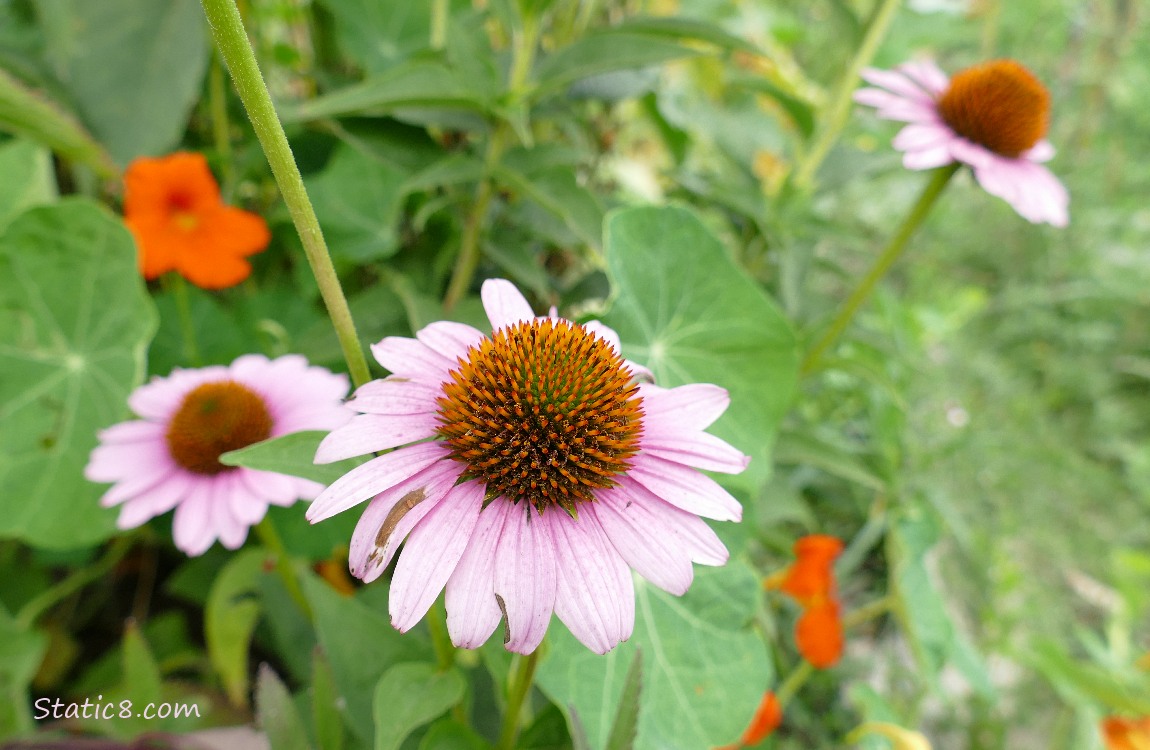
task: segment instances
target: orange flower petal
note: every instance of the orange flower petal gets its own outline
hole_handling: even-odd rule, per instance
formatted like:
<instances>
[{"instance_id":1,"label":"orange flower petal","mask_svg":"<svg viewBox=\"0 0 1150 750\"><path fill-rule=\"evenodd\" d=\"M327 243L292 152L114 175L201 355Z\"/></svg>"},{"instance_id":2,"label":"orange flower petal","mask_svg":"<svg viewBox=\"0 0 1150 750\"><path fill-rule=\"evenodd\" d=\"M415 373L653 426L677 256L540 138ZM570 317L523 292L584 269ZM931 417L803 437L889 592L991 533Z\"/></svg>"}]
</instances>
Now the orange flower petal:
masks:
<instances>
[{"instance_id":1,"label":"orange flower petal","mask_svg":"<svg viewBox=\"0 0 1150 750\"><path fill-rule=\"evenodd\" d=\"M843 544L838 538L822 535L811 535L799 539L794 546L796 561L787 572L779 588L794 598L804 606L813 606L834 597L835 585L833 573L833 563L843 549Z\"/></svg>"},{"instance_id":2,"label":"orange flower petal","mask_svg":"<svg viewBox=\"0 0 1150 750\"><path fill-rule=\"evenodd\" d=\"M221 251L237 255L246 256L258 253L264 250L270 242L271 234L264 219L257 214L228 206L223 206L221 210L211 216L214 243Z\"/></svg>"},{"instance_id":3,"label":"orange flower petal","mask_svg":"<svg viewBox=\"0 0 1150 750\"><path fill-rule=\"evenodd\" d=\"M841 617L841 607L837 601L832 600L809 608L801 615L796 624L795 636L798 649L805 659L817 668L824 669L836 664L841 657L844 647L844 635Z\"/></svg>"},{"instance_id":4,"label":"orange flower petal","mask_svg":"<svg viewBox=\"0 0 1150 750\"><path fill-rule=\"evenodd\" d=\"M750 724L745 731L741 738L741 746L752 746L759 743L773 732L782 724L782 709L773 691L767 691L764 696Z\"/></svg>"},{"instance_id":5,"label":"orange flower petal","mask_svg":"<svg viewBox=\"0 0 1150 750\"><path fill-rule=\"evenodd\" d=\"M138 252L138 265L145 278L150 280L176 268L176 259L180 253L166 240L168 232L166 218L151 216L142 216L132 218L125 218L125 223L135 239Z\"/></svg>"},{"instance_id":6,"label":"orange flower petal","mask_svg":"<svg viewBox=\"0 0 1150 750\"><path fill-rule=\"evenodd\" d=\"M164 157L135 159L128 167L124 175L125 185L124 214L130 219L148 215L167 215L177 208L193 213L199 213L221 204L218 186L202 154L189 152L179 152Z\"/></svg>"},{"instance_id":7,"label":"orange flower petal","mask_svg":"<svg viewBox=\"0 0 1150 750\"><path fill-rule=\"evenodd\" d=\"M180 259L177 269L188 281L204 289L223 289L238 284L250 275L251 267L247 261L240 257L213 252L202 252L195 255L186 255Z\"/></svg>"},{"instance_id":8,"label":"orange flower petal","mask_svg":"<svg viewBox=\"0 0 1150 750\"><path fill-rule=\"evenodd\" d=\"M1102 733L1108 750L1150 750L1150 717L1144 717L1137 719L1131 719L1112 716L1104 719L1101 724Z\"/></svg>"}]
</instances>

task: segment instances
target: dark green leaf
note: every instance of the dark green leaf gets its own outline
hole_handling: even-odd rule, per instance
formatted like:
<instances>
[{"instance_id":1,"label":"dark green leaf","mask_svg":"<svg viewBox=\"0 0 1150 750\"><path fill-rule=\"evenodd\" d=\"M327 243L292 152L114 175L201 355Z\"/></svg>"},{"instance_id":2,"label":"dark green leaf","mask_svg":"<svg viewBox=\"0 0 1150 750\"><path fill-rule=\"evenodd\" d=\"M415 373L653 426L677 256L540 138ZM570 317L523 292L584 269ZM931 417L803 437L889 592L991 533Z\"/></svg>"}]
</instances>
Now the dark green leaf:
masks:
<instances>
[{"instance_id":1,"label":"dark green leaf","mask_svg":"<svg viewBox=\"0 0 1150 750\"><path fill-rule=\"evenodd\" d=\"M485 740L470 728L461 724L453 719L444 719L433 723L420 743L419 750L484 750L491 747L490 743Z\"/></svg>"},{"instance_id":2,"label":"dark green leaf","mask_svg":"<svg viewBox=\"0 0 1150 750\"><path fill-rule=\"evenodd\" d=\"M287 688L271 668L266 664L262 664L258 673L255 698L259 724L266 735L270 750L309 750L310 746L305 727ZM323 750L330 750L324 746Z\"/></svg>"},{"instance_id":3,"label":"dark green leaf","mask_svg":"<svg viewBox=\"0 0 1150 750\"><path fill-rule=\"evenodd\" d=\"M381 677L374 693L375 750L397 750L411 732L445 712L463 698L465 686L464 678L455 669L440 673L434 665L423 663L407 663L394 666Z\"/></svg>"},{"instance_id":4,"label":"dark green leaf","mask_svg":"<svg viewBox=\"0 0 1150 750\"><path fill-rule=\"evenodd\" d=\"M317 648L313 651L312 668L312 698L313 718L317 745L322 750L342 750L345 744L345 731L342 714L339 708L340 698L331 667L322 650Z\"/></svg>"},{"instance_id":5,"label":"dark green leaf","mask_svg":"<svg viewBox=\"0 0 1150 750\"><path fill-rule=\"evenodd\" d=\"M560 167L539 172L529 177L502 165L497 171L497 178L509 187L524 194L561 220L567 228L583 242L592 247L599 247L602 233L603 209L594 193L579 185L570 169Z\"/></svg>"},{"instance_id":6,"label":"dark green leaf","mask_svg":"<svg viewBox=\"0 0 1150 750\"><path fill-rule=\"evenodd\" d=\"M609 750L632 750L636 739L641 705L640 700L642 685L642 651L637 647L625 679L620 699L615 714L615 718L605 748Z\"/></svg>"},{"instance_id":7,"label":"dark green leaf","mask_svg":"<svg viewBox=\"0 0 1150 750\"><path fill-rule=\"evenodd\" d=\"M29 709L28 688L39 667L48 645L48 639L41 633L26 629L17 624L4 608L0 605L0 736L8 737L29 731L33 726L32 715Z\"/></svg>"},{"instance_id":8,"label":"dark green leaf","mask_svg":"<svg viewBox=\"0 0 1150 750\"><path fill-rule=\"evenodd\" d=\"M215 579L205 606L205 639L212 665L220 677L229 699L234 706L246 708L248 701L248 655L253 633L261 611L258 593L259 580L263 574L265 554L261 549L247 550L232 558Z\"/></svg>"}]
</instances>

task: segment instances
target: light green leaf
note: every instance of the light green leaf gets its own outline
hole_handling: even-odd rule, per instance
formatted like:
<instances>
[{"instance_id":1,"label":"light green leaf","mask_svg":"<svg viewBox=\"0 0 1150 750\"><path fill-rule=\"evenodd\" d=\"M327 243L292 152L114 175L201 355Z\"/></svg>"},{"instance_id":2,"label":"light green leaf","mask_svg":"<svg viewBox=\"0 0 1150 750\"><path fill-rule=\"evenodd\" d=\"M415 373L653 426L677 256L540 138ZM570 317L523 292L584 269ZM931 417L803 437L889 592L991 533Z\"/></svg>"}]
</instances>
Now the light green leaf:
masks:
<instances>
[{"instance_id":1,"label":"light green leaf","mask_svg":"<svg viewBox=\"0 0 1150 750\"><path fill-rule=\"evenodd\" d=\"M427 45L429 37L431 2L380 2L376 0L322 0L322 5L334 16L337 38L343 51L362 68L371 72L382 72Z\"/></svg>"},{"instance_id":2,"label":"light green leaf","mask_svg":"<svg viewBox=\"0 0 1150 750\"><path fill-rule=\"evenodd\" d=\"M761 50L751 42L727 32L719 26L700 20L682 17L635 17L613 27L612 31L646 35L663 39L707 42L725 50L732 51L738 50L756 54L762 54Z\"/></svg>"},{"instance_id":3,"label":"light green leaf","mask_svg":"<svg viewBox=\"0 0 1150 750\"><path fill-rule=\"evenodd\" d=\"M127 230L103 208L84 200L67 200L51 207L35 208L17 217L0 237L0 425L0 483L6 490L0 498L0 536L16 536L38 546L63 548L94 544L113 533L115 512L100 508L98 500L107 487L86 482L81 473L97 441L96 432L127 416L126 398L143 377L146 346L157 327L156 316L137 268L135 246Z\"/></svg>"},{"instance_id":4,"label":"light green leaf","mask_svg":"<svg viewBox=\"0 0 1150 750\"><path fill-rule=\"evenodd\" d=\"M615 718L606 745L606 750L631 750L635 743L641 706L640 702L642 683L642 652L637 647L625 679L621 697L615 713Z\"/></svg>"},{"instance_id":5,"label":"light green leaf","mask_svg":"<svg viewBox=\"0 0 1150 750\"><path fill-rule=\"evenodd\" d=\"M271 668L264 663L259 669L255 698L259 723L267 737L269 750L309 750L310 746L305 727L287 688Z\"/></svg>"},{"instance_id":6,"label":"light green leaf","mask_svg":"<svg viewBox=\"0 0 1150 750\"><path fill-rule=\"evenodd\" d=\"M61 0L61 14L67 20L50 39L49 52L61 81L76 101L81 116L118 164L125 165L136 156L161 154L173 148L182 137L191 108L199 95L210 51L201 4L195 0Z\"/></svg>"},{"instance_id":7,"label":"light green leaf","mask_svg":"<svg viewBox=\"0 0 1150 750\"><path fill-rule=\"evenodd\" d=\"M230 702L237 707L246 708L248 704L248 656L252 638L261 610L258 594L260 578L263 574L265 555L262 550L252 549L240 553L231 559L218 574L211 588L205 607L205 638L211 663L221 679Z\"/></svg>"},{"instance_id":8,"label":"light green leaf","mask_svg":"<svg viewBox=\"0 0 1150 750\"><path fill-rule=\"evenodd\" d=\"M488 750L492 745L470 728L452 719L443 719L432 724L427 733L420 742L419 750ZM527 747L520 742L520 747Z\"/></svg>"},{"instance_id":9,"label":"light green leaf","mask_svg":"<svg viewBox=\"0 0 1150 750\"><path fill-rule=\"evenodd\" d=\"M353 458L329 464L317 465L313 463L317 447L328 433L323 431L301 431L263 441L221 455L220 460L223 464L279 473L312 480L324 484L330 484L353 468L369 460L370 456Z\"/></svg>"},{"instance_id":10,"label":"light green leaf","mask_svg":"<svg viewBox=\"0 0 1150 750\"><path fill-rule=\"evenodd\" d=\"M412 731L442 714L464 698L465 682L461 674L454 669L441 673L433 664L419 663L407 663L394 666L380 678L374 692L375 750L397 750Z\"/></svg>"},{"instance_id":11,"label":"light green leaf","mask_svg":"<svg viewBox=\"0 0 1150 750\"><path fill-rule=\"evenodd\" d=\"M50 153L28 141L16 140L0 146L0 231L13 218L21 212L34 206L51 203L57 196L53 167Z\"/></svg>"},{"instance_id":12,"label":"light green leaf","mask_svg":"<svg viewBox=\"0 0 1150 750\"><path fill-rule=\"evenodd\" d=\"M625 356L651 368L659 385L669 387L690 383L715 383L730 391L731 406L711 430L753 458L747 470L729 481L755 491L769 476L771 447L781 420L790 405L797 381L798 352L795 334L774 301L727 256L720 242L693 213L678 207L625 209L611 214L607 220L605 256L613 285L613 305L602 321L620 333Z\"/></svg>"},{"instance_id":13,"label":"light green leaf","mask_svg":"<svg viewBox=\"0 0 1150 750\"><path fill-rule=\"evenodd\" d=\"M774 676L761 639L750 627L759 591L757 577L748 567L737 562L720 569L696 568L696 580L688 593L680 599L636 579L636 625L633 637L605 656L594 655L563 627L553 627L549 635L550 649L538 668L538 685L570 717L576 711L593 748L604 748L611 731L611 719L624 694L629 663L641 657L643 672L657 677L648 681L640 695L637 738L633 747L643 750L672 747L709 748L731 743L739 736Z\"/></svg>"},{"instance_id":14,"label":"light green leaf","mask_svg":"<svg viewBox=\"0 0 1150 750\"><path fill-rule=\"evenodd\" d=\"M0 736L8 737L31 730L33 726L33 718L29 709L28 688L40 665L48 645L48 640L43 633L28 630L18 624L0 604Z\"/></svg>"},{"instance_id":15,"label":"light green leaf","mask_svg":"<svg viewBox=\"0 0 1150 750\"><path fill-rule=\"evenodd\" d=\"M312 710L317 746L323 750L342 750L345 744L345 731L342 714L339 708L341 702L331 667L322 650L317 648L313 651L312 668Z\"/></svg>"},{"instance_id":16,"label":"light green leaf","mask_svg":"<svg viewBox=\"0 0 1150 750\"><path fill-rule=\"evenodd\" d=\"M560 93L568 86L582 79L615 71L639 68L655 65L674 59L696 56L700 51L675 42L643 33L609 30L591 33L545 58L537 68L537 86L534 96L539 97Z\"/></svg>"},{"instance_id":17,"label":"light green leaf","mask_svg":"<svg viewBox=\"0 0 1150 750\"><path fill-rule=\"evenodd\" d=\"M595 194L578 184L572 169L559 167L538 172L529 176L503 165L496 172L497 178L507 186L522 193L559 218L569 230L590 247L599 248L604 211Z\"/></svg>"},{"instance_id":18,"label":"light green leaf","mask_svg":"<svg viewBox=\"0 0 1150 750\"><path fill-rule=\"evenodd\" d=\"M879 492L887 490L887 483L862 462L842 449L817 437L790 430L780 432L774 454L776 463L787 465L813 466L839 478Z\"/></svg>"}]
</instances>

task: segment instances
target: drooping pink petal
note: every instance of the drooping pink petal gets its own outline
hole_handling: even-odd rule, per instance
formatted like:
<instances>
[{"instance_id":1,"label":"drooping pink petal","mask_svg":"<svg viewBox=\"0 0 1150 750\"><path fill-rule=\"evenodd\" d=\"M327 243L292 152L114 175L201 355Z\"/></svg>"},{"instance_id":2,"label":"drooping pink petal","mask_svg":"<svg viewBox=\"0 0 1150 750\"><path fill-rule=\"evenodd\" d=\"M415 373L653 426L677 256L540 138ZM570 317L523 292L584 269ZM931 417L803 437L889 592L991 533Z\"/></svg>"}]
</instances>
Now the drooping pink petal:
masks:
<instances>
[{"instance_id":1,"label":"drooping pink petal","mask_svg":"<svg viewBox=\"0 0 1150 750\"><path fill-rule=\"evenodd\" d=\"M511 282L501 279L488 279L482 285L481 296L486 314L494 331L525 321L533 320L535 316L526 299Z\"/></svg>"},{"instance_id":2,"label":"drooping pink petal","mask_svg":"<svg viewBox=\"0 0 1150 750\"><path fill-rule=\"evenodd\" d=\"M725 565L729 557L728 551L708 524L695 514L684 511L662 500L640 484L627 477L623 477L611 492L623 494L626 503L643 506L651 516L658 518L668 534L666 544L686 549L693 563L711 566Z\"/></svg>"},{"instance_id":3,"label":"drooping pink petal","mask_svg":"<svg viewBox=\"0 0 1150 750\"><path fill-rule=\"evenodd\" d=\"M674 527L667 524L645 504L632 502L615 488L597 493L598 502L582 508L579 514L594 513L616 551L636 572L655 585L675 595L681 595L687 591L693 579L693 571L689 550L684 546L676 544Z\"/></svg>"},{"instance_id":4,"label":"drooping pink petal","mask_svg":"<svg viewBox=\"0 0 1150 750\"><path fill-rule=\"evenodd\" d=\"M228 477L232 480L220 505L226 505L230 516L245 527L259 523L266 515L269 502L264 490L257 485L254 489L249 482L248 470L241 469L230 473ZM290 490L292 484L287 477L282 477L284 481L279 489L285 487ZM282 475L271 474L280 478Z\"/></svg>"},{"instance_id":5,"label":"drooping pink petal","mask_svg":"<svg viewBox=\"0 0 1150 750\"><path fill-rule=\"evenodd\" d=\"M642 451L656 457L699 469L724 473L735 474L741 473L748 465L750 458L719 438L706 432L681 430L677 431L664 430L648 432L641 440Z\"/></svg>"},{"instance_id":6,"label":"drooping pink petal","mask_svg":"<svg viewBox=\"0 0 1150 750\"><path fill-rule=\"evenodd\" d=\"M1005 200L1024 218L1033 223L1048 223L1057 227L1067 226L1069 197L1065 188L1045 166L1021 159L1011 160L1001 158L975 171L975 176L981 186L989 193Z\"/></svg>"},{"instance_id":7,"label":"drooping pink petal","mask_svg":"<svg viewBox=\"0 0 1150 750\"><path fill-rule=\"evenodd\" d=\"M176 508L173 520L173 537L176 547L189 556L197 556L203 554L211 545L215 538L215 534L211 526L212 520L212 507L215 497L215 491L212 483L208 482L201 485L196 492L190 493Z\"/></svg>"},{"instance_id":8,"label":"drooping pink petal","mask_svg":"<svg viewBox=\"0 0 1150 750\"><path fill-rule=\"evenodd\" d=\"M932 123L938 121L937 110L933 104L904 98L895 94L879 89L866 88L857 90L852 97L856 103L875 108L877 116L884 119L899 121L925 123Z\"/></svg>"},{"instance_id":9,"label":"drooping pink petal","mask_svg":"<svg viewBox=\"0 0 1150 750\"><path fill-rule=\"evenodd\" d=\"M607 539L596 518L589 514L581 515L578 522L559 512L546 512L542 517L550 527L557 556L558 585L554 612L578 640L596 653L604 654L632 635L634 624L634 590L629 568Z\"/></svg>"},{"instance_id":10,"label":"drooping pink petal","mask_svg":"<svg viewBox=\"0 0 1150 750\"><path fill-rule=\"evenodd\" d=\"M900 71L931 95L936 97L944 92L949 86L949 78L933 61L923 59L908 62L898 66Z\"/></svg>"},{"instance_id":11,"label":"drooping pink petal","mask_svg":"<svg viewBox=\"0 0 1150 750\"><path fill-rule=\"evenodd\" d=\"M315 499L307 513L307 519L313 523L326 519L355 505L385 490L448 455L448 450L437 443L423 443L402 448L374 459L350 471L330 486Z\"/></svg>"},{"instance_id":12,"label":"drooping pink petal","mask_svg":"<svg viewBox=\"0 0 1150 750\"><path fill-rule=\"evenodd\" d=\"M740 521L743 513L739 502L713 480L693 469L640 452L634 458L628 476L648 489L658 497L677 507L700 516L727 521Z\"/></svg>"},{"instance_id":13,"label":"drooping pink petal","mask_svg":"<svg viewBox=\"0 0 1150 750\"><path fill-rule=\"evenodd\" d=\"M321 442L316 452L315 463L324 464L388 449L421 440L432 436L438 423L433 414L389 415L363 414L355 417L345 425L328 434Z\"/></svg>"},{"instance_id":14,"label":"drooping pink petal","mask_svg":"<svg viewBox=\"0 0 1150 750\"><path fill-rule=\"evenodd\" d=\"M873 68L866 68L860 73L860 77L868 83L882 88L912 101L933 105L933 97L909 77L898 71Z\"/></svg>"},{"instance_id":15,"label":"drooping pink petal","mask_svg":"<svg viewBox=\"0 0 1150 750\"><path fill-rule=\"evenodd\" d=\"M116 424L98 432L100 443L109 444L133 443L151 441L164 441L166 429L165 425L155 422L139 420L134 420Z\"/></svg>"},{"instance_id":16,"label":"drooping pink petal","mask_svg":"<svg viewBox=\"0 0 1150 750\"><path fill-rule=\"evenodd\" d=\"M436 399L443 394L438 384L430 385L422 381L412 380L395 376L391 376L385 379L372 381L360 387L355 393L348 405L360 412L385 415L395 415L429 413L435 413L437 408Z\"/></svg>"},{"instance_id":17,"label":"drooping pink petal","mask_svg":"<svg viewBox=\"0 0 1150 750\"><path fill-rule=\"evenodd\" d=\"M238 476L250 496L262 499L264 502L280 506L289 506L304 496L299 493L299 478L272 472L244 468L238 470ZM247 514L237 514L242 516Z\"/></svg>"},{"instance_id":18,"label":"drooping pink petal","mask_svg":"<svg viewBox=\"0 0 1150 750\"><path fill-rule=\"evenodd\" d=\"M247 494L236 472L216 476L216 494L212 509L212 526L215 534L225 548L234 550L243 545L250 524L258 523L266 513L267 504L255 498L245 497ZM254 519L249 524L235 514L234 509L241 507L248 518ZM241 497L248 502L241 502ZM254 513L257 508L259 513Z\"/></svg>"},{"instance_id":19,"label":"drooping pink petal","mask_svg":"<svg viewBox=\"0 0 1150 750\"><path fill-rule=\"evenodd\" d=\"M148 441L102 443L93 450L84 471L85 478L94 482L118 482L126 486L117 490L115 495L124 499L139 491L139 487L151 486L161 477L170 473L175 468L163 437ZM126 489L133 486L137 489Z\"/></svg>"},{"instance_id":20,"label":"drooping pink petal","mask_svg":"<svg viewBox=\"0 0 1150 750\"><path fill-rule=\"evenodd\" d=\"M686 430L704 430L723 414L730 402L728 391L718 386L707 384L691 384L668 389L645 383L639 385L639 394L642 399L644 427L647 434L655 434L661 429Z\"/></svg>"},{"instance_id":21,"label":"drooping pink petal","mask_svg":"<svg viewBox=\"0 0 1150 750\"><path fill-rule=\"evenodd\" d=\"M954 134L945 125L932 123L928 124L915 123L903 127L892 142L893 147L901 151L921 150L926 148L947 144Z\"/></svg>"},{"instance_id":22,"label":"drooping pink petal","mask_svg":"<svg viewBox=\"0 0 1150 750\"><path fill-rule=\"evenodd\" d=\"M496 553L494 576L494 594L502 599L507 620L506 648L512 652L527 654L535 650L542 640L554 610L557 586L556 575L556 553L550 530L528 504L524 502L510 510ZM558 514L559 509L553 508L549 512ZM501 497L496 503L508 503Z\"/></svg>"},{"instance_id":23,"label":"drooping pink petal","mask_svg":"<svg viewBox=\"0 0 1150 750\"><path fill-rule=\"evenodd\" d=\"M1050 160L1055 156L1056 150L1050 142L1044 139L1039 141L1036 145L1029 150L1023 153L1019 158L1038 163L1042 163Z\"/></svg>"},{"instance_id":24,"label":"drooping pink petal","mask_svg":"<svg viewBox=\"0 0 1150 750\"><path fill-rule=\"evenodd\" d=\"M392 625L401 632L406 632L423 617L447 582L463 554L478 519L484 498L484 487L476 482L467 482L455 487L412 531L408 537L404 552L396 566L390 591L389 608Z\"/></svg>"},{"instance_id":25,"label":"drooping pink petal","mask_svg":"<svg viewBox=\"0 0 1150 750\"><path fill-rule=\"evenodd\" d=\"M418 340L436 352L454 363L457 359L465 359L469 350L473 347L477 347L486 335L469 325L450 321L438 321L430 324L418 331L416 335Z\"/></svg>"},{"instance_id":26,"label":"drooping pink petal","mask_svg":"<svg viewBox=\"0 0 1150 750\"><path fill-rule=\"evenodd\" d=\"M464 554L446 584L445 597L448 631L455 646L474 650L486 642L499 623L502 616L494 592L494 570L496 553L508 514L518 511L510 502L498 500L482 510Z\"/></svg>"},{"instance_id":27,"label":"drooping pink petal","mask_svg":"<svg viewBox=\"0 0 1150 750\"><path fill-rule=\"evenodd\" d=\"M459 467L452 462L445 461L433 464L391 487L372 499L356 526L349 549L349 566L353 575L367 582L374 580L383 572L408 534L451 490L459 476Z\"/></svg>"},{"instance_id":28,"label":"drooping pink petal","mask_svg":"<svg viewBox=\"0 0 1150 750\"><path fill-rule=\"evenodd\" d=\"M137 527L149 520L173 509L186 497L201 486L203 480L187 472L174 472L166 480L145 492L126 501L121 507L117 523L117 529L125 530Z\"/></svg>"},{"instance_id":29,"label":"drooping pink petal","mask_svg":"<svg viewBox=\"0 0 1150 750\"><path fill-rule=\"evenodd\" d=\"M908 150L903 157L903 164L907 169L918 170L932 169L955 162L948 144L938 146L913 150Z\"/></svg>"},{"instance_id":30,"label":"drooping pink petal","mask_svg":"<svg viewBox=\"0 0 1150 750\"><path fill-rule=\"evenodd\" d=\"M431 384L444 382L455 363L417 340L403 337L390 336L373 345L371 349L377 361L395 375Z\"/></svg>"}]
</instances>

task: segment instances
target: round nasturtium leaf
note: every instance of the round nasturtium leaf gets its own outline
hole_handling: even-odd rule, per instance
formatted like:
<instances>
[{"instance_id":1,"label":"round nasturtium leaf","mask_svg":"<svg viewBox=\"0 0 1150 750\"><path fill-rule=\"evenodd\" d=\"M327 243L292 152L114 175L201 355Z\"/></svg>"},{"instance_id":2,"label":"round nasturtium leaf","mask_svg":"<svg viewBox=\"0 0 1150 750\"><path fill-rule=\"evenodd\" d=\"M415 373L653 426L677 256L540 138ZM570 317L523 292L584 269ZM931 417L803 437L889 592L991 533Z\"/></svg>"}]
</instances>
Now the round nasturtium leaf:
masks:
<instances>
[{"instance_id":1,"label":"round nasturtium leaf","mask_svg":"<svg viewBox=\"0 0 1150 750\"><path fill-rule=\"evenodd\" d=\"M146 348L156 329L158 319L137 268L135 243L121 222L104 209L88 200L66 200L52 206L31 209L10 222L0 239L0 537L16 537L36 546L56 548L78 547L98 542L113 534L116 513L97 504L107 486L87 482L81 474L101 429L128 417L127 396L143 379Z\"/></svg>"}]
</instances>

